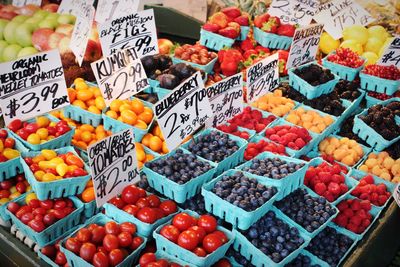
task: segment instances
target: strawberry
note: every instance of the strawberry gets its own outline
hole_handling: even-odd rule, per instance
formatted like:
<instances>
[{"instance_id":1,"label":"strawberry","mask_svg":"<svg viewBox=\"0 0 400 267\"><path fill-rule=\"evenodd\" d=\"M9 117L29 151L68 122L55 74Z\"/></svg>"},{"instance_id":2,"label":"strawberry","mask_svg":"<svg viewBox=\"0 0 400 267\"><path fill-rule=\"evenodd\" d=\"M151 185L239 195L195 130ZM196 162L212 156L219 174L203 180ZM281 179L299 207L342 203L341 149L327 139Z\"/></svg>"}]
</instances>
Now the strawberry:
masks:
<instances>
[{"instance_id":1,"label":"strawberry","mask_svg":"<svg viewBox=\"0 0 400 267\"><path fill-rule=\"evenodd\" d=\"M358 227L355 225L351 223L350 223L346 226L346 230L347 228L348 230L353 232L356 233L358 232Z\"/></svg>"},{"instance_id":2,"label":"strawberry","mask_svg":"<svg viewBox=\"0 0 400 267\"><path fill-rule=\"evenodd\" d=\"M237 73L238 69L238 63L233 61L224 60L221 64L221 68L222 72L225 76L231 76Z\"/></svg>"},{"instance_id":3,"label":"strawberry","mask_svg":"<svg viewBox=\"0 0 400 267\"><path fill-rule=\"evenodd\" d=\"M218 33L219 34L223 36L228 38L235 39L239 36L239 34L235 28L229 26L229 27L224 28L219 30Z\"/></svg>"},{"instance_id":4,"label":"strawberry","mask_svg":"<svg viewBox=\"0 0 400 267\"><path fill-rule=\"evenodd\" d=\"M370 219L364 219L362 222L362 226L364 227L368 227L371 223Z\"/></svg>"},{"instance_id":5,"label":"strawberry","mask_svg":"<svg viewBox=\"0 0 400 267\"><path fill-rule=\"evenodd\" d=\"M270 15L266 13L255 17L254 20L254 25L259 28L262 28L262 25L269 20L270 16Z\"/></svg>"},{"instance_id":6,"label":"strawberry","mask_svg":"<svg viewBox=\"0 0 400 267\"><path fill-rule=\"evenodd\" d=\"M238 62L243 60L243 57L239 50L235 49L229 49L227 50L226 51L226 55L225 53L226 59L227 59L234 60L232 61Z\"/></svg>"},{"instance_id":7,"label":"strawberry","mask_svg":"<svg viewBox=\"0 0 400 267\"><path fill-rule=\"evenodd\" d=\"M240 34L240 31L241 29L239 24L235 22L229 22L228 25L228 27L231 27L235 29L238 34Z\"/></svg>"},{"instance_id":8,"label":"strawberry","mask_svg":"<svg viewBox=\"0 0 400 267\"><path fill-rule=\"evenodd\" d=\"M224 13L220 12L216 12L210 17L208 22L215 24L216 24L222 29L226 27L228 23L228 18Z\"/></svg>"},{"instance_id":9,"label":"strawberry","mask_svg":"<svg viewBox=\"0 0 400 267\"><path fill-rule=\"evenodd\" d=\"M255 47L255 50L259 52L259 53L262 52L266 54L269 54L270 52L271 51L267 48L259 45Z\"/></svg>"},{"instance_id":10,"label":"strawberry","mask_svg":"<svg viewBox=\"0 0 400 267\"><path fill-rule=\"evenodd\" d=\"M346 226L348 223L348 219L345 215L341 214L337 214L339 215L334 219L334 222L338 225L342 227L346 227Z\"/></svg>"},{"instance_id":11,"label":"strawberry","mask_svg":"<svg viewBox=\"0 0 400 267\"><path fill-rule=\"evenodd\" d=\"M203 29L210 32L217 33L218 33L218 31L222 28L219 25L211 23L207 22L209 23L205 23L203 26Z\"/></svg>"},{"instance_id":12,"label":"strawberry","mask_svg":"<svg viewBox=\"0 0 400 267\"><path fill-rule=\"evenodd\" d=\"M353 211L357 211L357 210L361 209L361 205L360 201L354 200L353 200L351 204L351 208Z\"/></svg>"},{"instance_id":13,"label":"strawberry","mask_svg":"<svg viewBox=\"0 0 400 267\"><path fill-rule=\"evenodd\" d=\"M299 138L298 137L295 141L295 143L299 148L303 148L306 144L303 139Z\"/></svg>"},{"instance_id":14,"label":"strawberry","mask_svg":"<svg viewBox=\"0 0 400 267\"><path fill-rule=\"evenodd\" d=\"M348 209L348 205L346 201L344 201L340 202L337 206L337 207L341 212L347 209Z\"/></svg>"},{"instance_id":15,"label":"strawberry","mask_svg":"<svg viewBox=\"0 0 400 267\"><path fill-rule=\"evenodd\" d=\"M366 181L368 184L372 184L374 183L374 179L372 175L368 175L366 176L362 179L362 180ZM381 184L385 186L385 192L386 190L386 186L383 184Z\"/></svg>"},{"instance_id":16,"label":"strawberry","mask_svg":"<svg viewBox=\"0 0 400 267\"><path fill-rule=\"evenodd\" d=\"M278 50L278 63L279 73L283 75L287 75L286 63L288 58L288 51L284 50Z\"/></svg>"},{"instance_id":17,"label":"strawberry","mask_svg":"<svg viewBox=\"0 0 400 267\"><path fill-rule=\"evenodd\" d=\"M242 15L241 11L238 7L230 6L232 7L227 7L222 9L221 12L222 12L227 16L230 18L234 19Z\"/></svg>"},{"instance_id":18,"label":"strawberry","mask_svg":"<svg viewBox=\"0 0 400 267\"><path fill-rule=\"evenodd\" d=\"M270 17L267 22L263 23L261 28L264 32L271 33L276 33L280 24L280 19L276 17Z\"/></svg>"},{"instance_id":19,"label":"strawberry","mask_svg":"<svg viewBox=\"0 0 400 267\"><path fill-rule=\"evenodd\" d=\"M354 213L352 209L349 208L347 209L342 212L346 217L350 218L354 216Z\"/></svg>"},{"instance_id":20,"label":"strawberry","mask_svg":"<svg viewBox=\"0 0 400 267\"><path fill-rule=\"evenodd\" d=\"M254 41L253 41L248 38L246 39L245 40L241 42L240 47L242 50L246 51L252 49L256 48L255 47L255 45Z\"/></svg>"},{"instance_id":21,"label":"strawberry","mask_svg":"<svg viewBox=\"0 0 400 267\"><path fill-rule=\"evenodd\" d=\"M293 37L295 31L295 27L293 25L287 24L281 24L278 28L276 34L284 36Z\"/></svg>"},{"instance_id":22,"label":"strawberry","mask_svg":"<svg viewBox=\"0 0 400 267\"><path fill-rule=\"evenodd\" d=\"M219 51L218 52L218 59L219 63L222 63L224 61L224 57L226 52L227 51L223 49Z\"/></svg>"},{"instance_id":23,"label":"strawberry","mask_svg":"<svg viewBox=\"0 0 400 267\"><path fill-rule=\"evenodd\" d=\"M249 26L249 17L246 15L242 15L240 16L235 18L234 21L238 23L239 25L244 26Z\"/></svg>"}]
</instances>

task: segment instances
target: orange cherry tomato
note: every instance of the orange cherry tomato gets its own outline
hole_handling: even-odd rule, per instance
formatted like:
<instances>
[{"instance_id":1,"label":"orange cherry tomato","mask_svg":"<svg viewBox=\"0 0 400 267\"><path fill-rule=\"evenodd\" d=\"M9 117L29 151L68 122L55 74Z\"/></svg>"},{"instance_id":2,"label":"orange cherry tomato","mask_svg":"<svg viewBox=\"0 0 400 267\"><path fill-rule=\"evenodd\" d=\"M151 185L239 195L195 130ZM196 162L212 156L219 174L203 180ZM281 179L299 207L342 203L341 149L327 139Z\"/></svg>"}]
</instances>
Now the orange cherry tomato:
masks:
<instances>
[{"instance_id":1,"label":"orange cherry tomato","mask_svg":"<svg viewBox=\"0 0 400 267\"><path fill-rule=\"evenodd\" d=\"M94 187L89 187L85 189L82 193L82 200L87 203L88 202L90 202L94 200L95 198L95 194Z\"/></svg>"},{"instance_id":2,"label":"orange cherry tomato","mask_svg":"<svg viewBox=\"0 0 400 267\"><path fill-rule=\"evenodd\" d=\"M79 168L83 168L84 166L84 164L82 160L76 156L72 154L73 155L67 155L65 162L69 165L75 165Z\"/></svg>"}]
</instances>

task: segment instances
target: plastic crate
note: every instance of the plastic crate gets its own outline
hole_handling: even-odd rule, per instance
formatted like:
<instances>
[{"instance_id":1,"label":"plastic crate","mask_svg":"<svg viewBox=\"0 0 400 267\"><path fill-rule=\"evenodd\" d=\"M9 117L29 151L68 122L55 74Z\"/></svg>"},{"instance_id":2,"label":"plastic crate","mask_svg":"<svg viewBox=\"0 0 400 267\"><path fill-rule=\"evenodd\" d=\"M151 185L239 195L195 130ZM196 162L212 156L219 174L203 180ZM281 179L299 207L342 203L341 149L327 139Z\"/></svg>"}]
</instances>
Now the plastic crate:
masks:
<instances>
[{"instance_id":1,"label":"plastic crate","mask_svg":"<svg viewBox=\"0 0 400 267\"><path fill-rule=\"evenodd\" d=\"M200 44L205 46L210 49L218 51L226 47L230 48L233 44L235 41L234 39L228 38L218 34L207 31L201 28L200 33Z\"/></svg>"},{"instance_id":2,"label":"plastic crate","mask_svg":"<svg viewBox=\"0 0 400 267\"><path fill-rule=\"evenodd\" d=\"M96 127L101 124L102 120L102 115L100 114L96 114L83 109L77 106L71 105L67 105L63 110L64 116L73 120L79 122L83 124L89 124L95 127Z\"/></svg>"},{"instance_id":3,"label":"plastic crate","mask_svg":"<svg viewBox=\"0 0 400 267\"><path fill-rule=\"evenodd\" d=\"M189 263L191 265L202 267L207 267L211 266L220 259L223 258L232 243L234 242L235 236L232 232L220 226L217 227L217 230L224 232L228 239L228 242L223 245L213 252L209 254L205 257L200 257L193 253L194 252L189 251L170 241L161 235L160 236L160 231L163 226L171 224L171 220L170 220L164 224L159 226L153 234L156 241L157 250L162 251L170 255L171 257L179 259ZM182 211L192 216L196 217L200 216L195 212L188 210Z\"/></svg>"},{"instance_id":4,"label":"plastic crate","mask_svg":"<svg viewBox=\"0 0 400 267\"><path fill-rule=\"evenodd\" d=\"M276 212L276 208L273 207L272 210L275 214L277 218L281 220L286 224L299 230L300 236L304 239L304 243L298 248L291 253L284 259L280 262L276 263L266 255L263 253L256 247L241 233L235 229L232 231L235 235L235 241L233 247L237 251L242 255L254 265L258 267L273 267L284 266L291 261L296 258L299 253L307 246L310 241L310 239L305 232L301 228L297 228L292 222L288 221L284 221L284 218L280 217Z\"/></svg>"},{"instance_id":5,"label":"plastic crate","mask_svg":"<svg viewBox=\"0 0 400 267\"><path fill-rule=\"evenodd\" d=\"M361 88L368 91L372 91L380 93L384 93L388 95L393 95L400 87L400 80L392 80L384 79L379 77L366 74L362 72L359 74L360 78Z\"/></svg>"},{"instance_id":6,"label":"plastic crate","mask_svg":"<svg viewBox=\"0 0 400 267\"><path fill-rule=\"evenodd\" d=\"M250 30L250 26L240 26L240 34L238 38L235 39L241 41L242 41L246 39Z\"/></svg>"},{"instance_id":7,"label":"plastic crate","mask_svg":"<svg viewBox=\"0 0 400 267\"><path fill-rule=\"evenodd\" d=\"M308 163L302 160L293 158L291 157L283 156L271 153L267 151L259 154L254 158L250 161L248 161L241 165L236 168L242 171L246 167L250 166L253 162L254 159L278 158L284 161L289 162L293 162L297 164L302 163L305 165L295 172L289 174L285 177L279 180L268 177L255 175L244 171L247 175L247 173L255 177L261 178L262 180L266 181L268 185L277 186L280 190L279 194L275 200L280 200L303 185L304 181L304 177L307 169L308 169Z\"/></svg>"},{"instance_id":8,"label":"plastic crate","mask_svg":"<svg viewBox=\"0 0 400 267\"><path fill-rule=\"evenodd\" d=\"M113 220L109 218L102 214L98 214L90 219L84 224L72 233L65 238L60 243L60 251L64 253L67 259L68 265L72 267L93 266L81 258L65 248L64 245L66 239L75 235L81 229L88 226L90 224L95 223L101 225L103 225L108 222ZM120 264L116 265L118 267L129 267L133 265L139 257L140 253L145 246L147 239L142 237L144 240L142 244L133 252L126 257Z\"/></svg>"},{"instance_id":9,"label":"plastic crate","mask_svg":"<svg viewBox=\"0 0 400 267\"><path fill-rule=\"evenodd\" d=\"M178 266L190 267L190 264L172 256L167 253L169 252L165 252L160 250L158 251L156 251L155 254L157 260L164 259L170 262L171 263L175 263L180 265ZM139 264L138 264L134 267L143 267Z\"/></svg>"},{"instance_id":10,"label":"plastic crate","mask_svg":"<svg viewBox=\"0 0 400 267\"><path fill-rule=\"evenodd\" d=\"M9 132L11 136L12 137L17 140L30 150L35 151L39 151L43 149L55 149L71 145L71 141L75 132L75 128L70 126L71 130L60 136L46 142L42 144L33 145L24 140L14 132L10 131ZM60 120L48 114L43 114L45 115L40 115L46 117L52 122L59 122ZM26 121L28 122L35 122L35 118L32 119L28 120Z\"/></svg>"},{"instance_id":11,"label":"plastic crate","mask_svg":"<svg viewBox=\"0 0 400 267\"><path fill-rule=\"evenodd\" d=\"M254 34L254 39L260 44L264 47L270 48L273 49L277 49L288 50L292 42L292 37L278 35L273 33L267 33L256 27L253 28Z\"/></svg>"},{"instance_id":12,"label":"plastic crate","mask_svg":"<svg viewBox=\"0 0 400 267\"><path fill-rule=\"evenodd\" d=\"M340 79L336 74L332 73L334 75L334 79L331 80L325 83L321 84L317 86L313 86L295 74L294 71L295 69L304 68L304 67L312 64L317 65L323 67L314 61L303 65L300 67L296 68L292 68L288 70L289 79L289 83L293 88L294 89L298 91L302 94L308 99L313 99L318 97L324 94L327 94L332 92L335 86Z\"/></svg>"},{"instance_id":13,"label":"plastic crate","mask_svg":"<svg viewBox=\"0 0 400 267\"><path fill-rule=\"evenodd\" d=\"M353 81L358 75L366 61L366 58L362 57L360 57L365 62L360 67L356 68L354 68L342 65L328 60L329 55L333 54L337 54L336 53L335 51L331 53L326 57L322 59L322 65L330 70L341 78L349 81Z\"/></svg>"},{"instance_id":14,"label":"plastic crate","mask_svg":"<svg viewBox=\"0 0 400 267\"><path fill-rule=\"evenodd\" d=\"M85 163L83 168L87 171L88 175L78 177L64 178L60 180L56 180L51 182L41 182L37 180L32 172L29 167L23 159L21 159L21 163L25 173L26 178L31 186L33 191L36 193L38 199L41 200L52 199L57 198L77 195L82 193L86 186L86 185L90 178L91 171ZM73 147L69 146L55 150L57 155L66 153L71 152L77 156L78 156ZM33 157L42 153L39 151L32 151L30 152L22 153L22 158L29 157Z\"/></svg>"},{"instance_id":15,"label":"plastic crate","mask_svg":"<svg viewBox=\"0 0 400 267\"><path fill-rule=\"evenodd\" d=\"M12 223L16 225L19 230L33 241L37 243L41 247L42 247L56 240L64 233L75 226L79 224L81 216L83 209L83 204L78 198L74 197L69 197L73 202L76 209L71 213L69 215L49 226L39 233L35 231L27 225L22 222L13 214L10 211L6 210L11 219ZM17 203L20 205L25 205L25 195L21 195L21 196L11 201Z\"/></svg>"},{"instance_id":16,"label":"plastic crate","mask_svg":"<svg viewBox=\"0 0 400 267\"><path fill-rule=\"evenodd\" d=\"M207 64L205 65L198 64L188 61L180 59L175 57L171 57L172 59L173 64L184 63L188 64L198 69L200 69L206 72L207 73L211 73L213 70L213 68L218 59L218 57L216 57Z\"/></svg>"},{"instance_id":17,"label":"plastic crate","mask_svg":"<svg viewBox=\"0 0 400 267\"><path fill-rule=\"evenodd\" d=\"M159 100L163 99L165 96L169 94L172 90L159 87L160 86L158 86L154 88L154 92L156 93Z\"/></svg>"}]
</instances>

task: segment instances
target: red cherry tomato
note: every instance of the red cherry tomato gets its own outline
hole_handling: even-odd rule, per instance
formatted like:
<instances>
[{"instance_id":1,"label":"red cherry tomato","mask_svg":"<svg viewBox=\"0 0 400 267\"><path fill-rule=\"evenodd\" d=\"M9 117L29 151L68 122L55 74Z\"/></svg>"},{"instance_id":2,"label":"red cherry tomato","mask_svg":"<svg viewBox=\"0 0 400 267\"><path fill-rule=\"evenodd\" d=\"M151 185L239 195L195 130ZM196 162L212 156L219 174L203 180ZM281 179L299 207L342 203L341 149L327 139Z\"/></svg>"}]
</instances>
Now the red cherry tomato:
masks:
<instances>
[{"instance_id":1,"label":"red cherry tomato","mask_svg":"<svg viewBox=\"0 0 400 267\"><path fill-rule=\"evenodd\" d=\"M93 257L92 264L96 267L108 267L109 265L109 260L107 254L103 252L96 252Z\"/></svg>"},{"instance_id":2,"label":"red cherry tomato","mask_svg":"<svg viewBox=\"0 0 400 267\"><path fill-rule=\"evenodd\" d=\"M25 183L23 182L18 182L15 187L16 187L16 190L20 193L22 194L26 192L27 187Z\"/></svg>"},{"instance_id":3,"label":"red cherry tomato","mask_svg":"<svg viewBox=\"0 0 400 267\"><path fill-rule=\"evenodd\" d=\"M175 243L177 243L179 235L180 235L180 231L175 226L171 225L167 225L161 228L163 229L160 230L160 234L169 240Z\"/></svg>"},{"instance_id":4,"label":"red cherry tomato","mask_svg":"<svg viewBox=\"0 0 400 267\"><path fill-rule=\"evenodd\" d=\"M43 216L43 221L46 226L49 226L56 222L57 219L55 218L57 217L53 216L55 215L50 213Z\"/></svg>"},{"instance_id":5,"label":"red cherry tomato","mask_svg":"<svg viewBox=\"0 0 400 267\"><path fill-rule=\"evenodd\" d=\"M176 212L177 210L177 206L175 202L171 200L166 200L162 202L159 207L162 209L167 216L171 214Z\"/></svg>"},{"instance_id":6,"label":"red cherry tomato","mask_svg":"<svg viewBox=\"0 0 400 267\"><path fill-rule=\"evenodd\" d=\"M121 233L122 232L127 232L131 234L132 235L134 235L136 233L137 229L136 225L130 222L124 222L120 224Z\"/></svg>"},{"instance_id":7,"label":"red cherry tomato","mask_svg":"<svg viewBox=\"0 0 400 267\"><path fill-rule=\"evenodd\" d=\"M139 198L146 197L147 195L146 191L144 189L137 187L137 190Z\"/></svg>"},{"instance_id":8,"label":"red cherry tomato","mask_svg":"<svg viewBox=\"0 0 400 267\"><path fill-rule=\"evenodd\" d=\"M0 138L4 139L7 138L8 134L8 132L4 129L0 129Z\"/></svg>"},{"instance_id":9,"label":"red cherry tomato","mask_svg":"<svg viewBox=\"0 0 400 267\"><path fill-rule=\"evenodd\" d=\"M158 261L157 260L157 259L154 253L145 253L140 257L139 262L140 266L142 267L147 266L147 264L154 262Z\"/></svg>"},{"instance_id":10,"label":"red cherry tomato","mask_svg":"<svg viewBox=\"0 0 400 267\"><path fill-rule=\"evenodd\" d=\"M153 223L157 220L157 216L155 211L151 208L147 207L144 207L137 212L136 217L140 220L146 223L152 224Z\"/></svg>"},{"instance_id":11,"label":"red cherry tomato","mask_svg":"<svg viewBox=\"0 0 400 267\"><path fill-rule=\"evenodd\" d=\"M2 189L4 190L0 190L0 199L3 198L8 198L10 195L11 194L9 190Z\"/></svg>"},{"instance_id":12,"label":"red cherry tomato","mask_svg":"<svg viewBox=\"0 0 400 267\"><path fill-rule=\"evenodd\" d=\"M6 138L4 143L4 147L7 148L14 148L15 144L15 140L12 138Z\"/></svg>"},{"instance_id":13,"label":"red cherry tomato","mask_svg":"<svg viewBox=\"0 0 400 267\"><path fill-rule=\"evenodd\" d=\"M76 238L79 239L77 240L83 243L90 242L92 238L92 232L89 230L85 228L83 228L81 229L77 232Z\"/></svg>"},{"instance_id":14,"label":"red cherry tomato","mask_svg":"<svg viewBox=\"0 0 400 267\"><path fill-rule=\"evenodd\" d=\"M143 239L142 238L137 236L138 237L134 237L132 241L132 243L130 247L133 251L135 250L143 243Z\"/></svg>"},{"instance_id":15,"label":"red cherry tomato","mask_svg":"<svg viewBox=\"0 0 400 267\"><path fill-rule=\"evenodd\" d=\"M18 134L23 140L27 140L27 139L30 134L26 129L22 128L16 131L17 136Z\"/></svg>"},{"instance_id":16,"label":"red cherry tomato","mask_svg":"<svg viewBox=\"0 0 400 267\"><path fill-rule=\"evenodd\" d=\"M7 127L12 131L15 132L19 129L22 128L22 121L19 119L15 119L9 123Z\"/></svg>"},{"instance_id":17,"label":"red cherry tomato","mask_svg":"<svg viewBox=\"0 0 400 267\"><path fill-rule=\"evenodd\" d=\"M34 219L35 215L33 214L34 213L28 212L24 214L23 214L20 219L24 224L28 224L30 221Z\"/></svg>"},{"instance_id":18,"label":"red cherry tomato","mask_svg":"<svg viewBox=\"0 0 400 267\"><path fill-rule=\"evenodd\" d=\"M54 204L53 200L44 200L40 202L40 206L43 208L47 210L52 209Z\"/></svg>"},{"instance_id":19,"label":"red cherry tomato","mask_svg":"<svg viewBox=\"0 0 400 267\"><path fill-rule=\"evenodd\" d=\"M117 235L120 233L120 229L119 225L115 222L114 221L110 221L108 222L107 222L104 226L106 234L110 234Z\"/></svg>"},{"instance_id":20,"label":"red cherry tomato","mask_svg":"<svg viewBox=\"0 0 400 267\"><path fill-rule=\"evenodd\" d=\"M192 252L198 256L201 257L205 257L207 255L206 251L202 248L200 247L196 247Z\"/></svg>"},{"instance_id":21,"label":"red cherry tomato","mask_svg":"<svg viewBox=\"0 0 400 267\"><path fill-rule=\"evenodd\" d=\"M83 243L80 249L80 251L79 256L83 259L88 262L91 262L95 253L96 253L96 247L94 244L87 242L85 243Z\"/></svg>"},{"instance_id":22,"label":"red cherry tomato","mask_svg":"<svg viewBox=\"0 0 400 267\"><path fill-rule=\"evenodd\" d=\"M198 220L197 225L203 228L207 233L211 233L215 231L217 227L217 220L213 216L205 214L206 215L201 215Z\"/></svg>"},{"instance_id":23,"label":"red cherry tomato","mask_svg":"<svg viewBox=\"0 0 400 267\"><path fill-rule=\"evenodd\" d=\"M131 245L132 241L132 235L128 232L122 232L118 234L118 237L119 245L123 247L129 247Z\"/></svg>"},{"instance_id":24,"label":"red cherry tomato","mask_svg":"<svg viewBox=\"0 0 400 267\"><path fill-rule=\"evenodd\" d=\"M115 197L111 199L110 199L109 203L115 206L119 209L123 209L123 207L127 204L122 200L123 199L119 197Z\"/></svg>"},{"instance_id":25,"label":"red cherry tomato","mask_svg":"<svg viewBox=\"0 0 400 267\"><path fill-rule=\"evenodd\" d=\"M56 200L54 203L54 204L53 208L56 209L62 209L66 207L67 206L67 202L64 200Z\"/></svg>"},{"instance_id":26,"label":"red cherry tomato","mask_svg":"<svg viewBox=\"0 0 400 267\"><path fill-rule=\"evenodd\" d=\"M20 209L20 205L18 203L14 202L10 202L7 207L7 208L11 213L16 214L16 212Z\"/></svg>"},{"instance_id":27,"label":"red cherry tomato","mask_svg":"<svg viewBox=\"0 0 400 267\"><path fill-rule=\"evenodd\" d=\"M199 241L201 242L206 235L207 234L205 230L204 229L204 228L197 226L193 226L188 229L191 230L195 232L198 237Z\"/></svg>"},{"instance_id":28,"label":"red cherry tomato","mask_svg":"<svg viewBox=\"0 0 400 267\"><path fill-rule=\"evenodd\" d=\"M221 239L218 235L214 234L209 234L205 236L202 243L203 244L203 248L205 249L207 253L211 253L218 249L219 247L223 245L223 243Z\"/></svg>"},{"instance_id":29,"label":"red cherry tomato","mask_svg":"<svg viewBox=\"0 0 400 267\"><path fill-rule=\"evenodd\" d=\"M131 204L127 204L129 205L125 205L123 208L124 211L132 215L132 216L136 216L137 212L139 211L139 207L135 206L137 205Z\"/></svg>"},{"instance_id":30,"label":"red cherry tomato","mask_svg":"<svg viewBox=\"0 0 400 267\"><path fill-rule=\"evenodd\" d=\"M190 230L186 230L181 233L178 238L178 245L181 246L181 247L191 251L192 250L198 246L199 240L196 233L194 231Z\"/></svg>"},{"instance_id":31,"label":"red cherry tomato","mask_svg":"<svg viewBox=\"0 0 400 267\"><path fill-rule=\"evenodd\" d=\"M116 236L112 234L106 234L103 240L103 247L109 252L114 249L117 249L119 246L119 242L117 236Z\"/></svg>"},{"instance_id":32,"label":"red cherry tomato","mask_svg":"<svg viewBox=\"0 0 400 267\"><path fill-rule=\"evenodd\" d=\"M213 267L232 267L232 265L228 259L224 258L220 260L213 265Z\"/></svg>"},{"instance_id":33,"label":"red cherry tomato","mask_svg":"<svg viewBox=\"0 0 400 267\"><path fill-rule=\"evenodd\" d=\"M147 196L147 199L150 207L155 208L159 207L161 203L160 198L158 196L154 195L151 195Z\"/></svg>"},{"instance_id":34,"label":"red cherry tomato","mask_svg":"<svg viewBox=\"0 0 400 267\"><path fill-rule=\"evenodd\" d=\"M43 222L35 219L34 219L30 221L29 220L28 226L32 228L35 232L41 232L46 228Z\"/></svg>"},{"instance_id":35,"label":"red cherry tomato","mask_svg":"<svg viewBox=\"0 0 400 267\"><path fill-rule=\"evenodd\" d=\"M171 223L181 231L184 231L188 229L192 226L194 226L196 225L196 221L193 217L186 213L182 213L175 215Z\"/></svg>"},{"instance_id":36,"label":"red cherry tomato","mask_svg":"<svg viewBox=\"0 0 400 267\"><path fill-rule=\"evenodd\" d=\"M156 262L157 266L162 267L169 267L169 262L167 260L163 259L160 259Z\"/></svg>"},{"instance_id":37,"label":"red cherry tomato","mask_svg":"<svg viewBox=\"0 0 400 267\"><path fill-rule=\"evenodd\" d=\"M48 245L46 246L41 249L41 253L52 259L55 258L57 251L56 247L53 245Z\"/></svg>"},{"instance_id":38,"label":"red cherry tomato","mask_svg":"<svg viewBox=\"0 0 400 267\"><path fill-rule=\"evenodd\" d=\"M83 162L80 158L73 154L71 154L66 157L66 161L65 161L67 165L75 165L79 168L83 168L84 167L84 163Z\"/></svg>"},{"instance_id":39,"label":"red cherry tomato","mask_svg":"<svg viewBox=\"0 0 400 267\"><path fill-rule=\"evenodd\" d=\"M30 134L35 133L36 133L36 132L39 128L38 124L36 123L30 123L28 124L23 128Z\"/></svg>"},{"instance_id":40,"label":"red cherry tomato","mask_svg":"<svg viewBox=\"0 0 400 267\"><path fill-rule=\"evenodd\" d=\"M139 198L136 203L136 206L140 207L138 208L150 207L150 203L147 198Z\"/></svg>"},{"instance_id":41,"label":"red cherry tomato","mask_svg":"<svg viewBox=\"0 0 400 267\"><path fill-rule=\"evenodd\" d=\"M63 253L60 251L58 251L56 255L55 262L57 264L60 266L62 266L66 264L67 262L67 260L64 254L65 253Z\"/></svg>"},{"instance_id":42,"label":"red cherry tomato","mask_svg":"<svg viewBox=\"0 0 400 267\"><path fill-rule=\"evenodd\" d=\"M91 237L91 241L96 244L101 244L106 234L105 228L102 226L98 226L94 228L93 229L91 232L92 236Z\"/></svg>"},{"instance_id":43,"label":"red cherry tomato","mask_svg":"<svg viewBox=\"0 0 400 267\"><path fill-rule=\"evenodd\" d=\"M219 236L221 240L224 244L228 242L228 238L224 232L218 230L212 233L215 234Z\"/></svg>"},{"instance_id":44,"label":"red cherry tomato","mask_svg":"<svg viewBox=\"0 0 400 267\"><path fill-rule=\"evenodd\" d=\"M156 221L157 220L162 218L165 217L165 214L163 210L159 208L151 208L155 211L156 215L156 219L157 217Z\"/></svg>"},{"instance_id":45,"label":"red cherry tomato","mask_svg":"<svg viewBox=\"0 0 400 267\"><path fill-rule=\"evenodd\" d=\"M128 204L135 204L140 197L139 194L140 193L137 187L133 185L128 185L128 186L124 188L121 194L121 197L124 202Z\"/></svg>"},{"instance_id":46,"label":"red cherry tomato","mask_svg":"<svg viewBox=\"0 0 400 267\"><path fill-rule=\"evenodd\" d=\"M82 245L83 244L76 239L78 238L73 237L66 239L65 245L66 249L67 249L73 252L73 253L78 255L81 247Z\"/></svg>"},{"instance_id":47,"label":"red cherry tomato","mask_svg":"<svg viewBox=\"0 0 400 267\"><path fill-rule=\"evenodd\" d=\"M99 225L94 223L91 224L86 228L92 232L95 228L99 227Z\"/></svg>"},{"instance_id":48,"label":"red cherry tomato","mask_svg":"<svg viewBox=\"0 0 400 267\"><path fill-rule=\"evenodd\" d=\"M32 212L32 208L29 206L21 206L23 207L19 208L15 215L16 215L17 218L20 219L22 215L28 212Z\"/></svg>"},{"instance_id":49,"label":"red cherry tomato","mask_svg":"<svg viewBox=\"0 0 400 267\"><path fill-rule=\"evenodd\" d=\"M120 249L115 249L111 250L108 256L109 260L109 263L112 265L110 266L115 266L122 262L125 256L123 251Z\"/></svg>"}]
</instances>

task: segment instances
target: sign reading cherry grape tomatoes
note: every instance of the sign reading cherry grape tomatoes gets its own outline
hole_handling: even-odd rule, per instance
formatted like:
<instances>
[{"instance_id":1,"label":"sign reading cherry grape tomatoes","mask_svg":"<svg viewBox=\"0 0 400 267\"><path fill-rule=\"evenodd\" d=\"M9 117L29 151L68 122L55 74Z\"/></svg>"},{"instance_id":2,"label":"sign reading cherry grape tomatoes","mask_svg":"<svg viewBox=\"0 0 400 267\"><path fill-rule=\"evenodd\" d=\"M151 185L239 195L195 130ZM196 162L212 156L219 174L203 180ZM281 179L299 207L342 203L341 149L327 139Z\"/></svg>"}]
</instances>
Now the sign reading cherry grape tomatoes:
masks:
<instances>
[{"instance_id":1,"label":"sign reading cherry grape tomatoes","mask_svg":"<svg viewBox=\"0 0 400 267\"><path fill-rule=\"evenodd\" d=\"M247 102L251 103L257 100L261 96L271 91L278 86L279 79L278 58L278 53L276 53L266 58L265 58L249 67L246 72L247 92Z\"/></svg>"},{"instance_id":2,"label":"sign reading cherry grape tomatoes","mask_svg":"<svg viewBox=\"0 0 400 267\"><path fill-rule=\"evenodd\" d=\"M154 105L153 109L169 150L171 151L180 145L183 140L204 124L210 118L212 111L209 100L207 96L207 91L204 86L200 71L196 73L182 83L161 100Z\"/></svg>"},{"instance_id":3,"label":"sign reading cherry grape tomatoes","mask_svg":"<svg viewBox=\"0 0 400 267\"><path fill-rule=\"evenodd\" d=\"M120 194L127 185L136 183L141 178L137 168L136 152L133 131L131 128L117 133L89 146L87 150L88 154L94 188L97 207L101 207L105 203L112 198Z\"/></svg>"},{"instance_id":4,"label":"sign reading cherry grape tomatoes","mask_svg":"<svg viewBox=\"0 0 400 267\"><path fill-rule=\"evenodd\" d=\"M279 17L282 23L296 24L303 25L308 25L311 21L317 10L319 5L319 1L315 0L273 0L268 10L268 14Z\"/></svg>"},{"instance_id":5,"label":"sign reading cherry grape tomatoes","mask_svg":"<svg viewBox=\"0 0 400 267\"><path fill-rule=\"evenodd\" d=\"M69 105L69 101L67 91L60 55L58 50L52 50L40 53L8 62L0 63L0 104L4 117L6 125L16 118L23 120L29 119L37 116Z\"/></svg>"}]
</instances>

